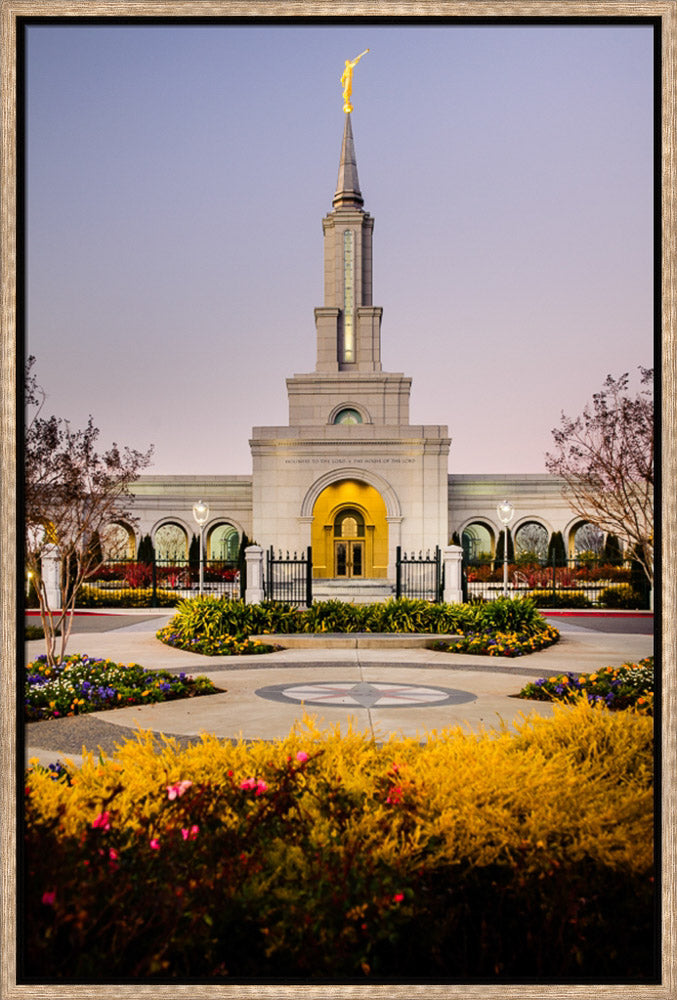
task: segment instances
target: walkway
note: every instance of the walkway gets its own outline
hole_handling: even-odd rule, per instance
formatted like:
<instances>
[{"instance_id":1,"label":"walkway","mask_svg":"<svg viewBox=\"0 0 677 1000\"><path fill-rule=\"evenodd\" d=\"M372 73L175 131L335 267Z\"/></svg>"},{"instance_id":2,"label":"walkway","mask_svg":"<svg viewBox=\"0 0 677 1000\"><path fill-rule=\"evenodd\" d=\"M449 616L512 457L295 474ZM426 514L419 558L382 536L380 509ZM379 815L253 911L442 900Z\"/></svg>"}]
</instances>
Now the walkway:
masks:
<instances>
[{"instance_id":1,"label":"walkway","mask_svg":"<svg viewBox=\"0 0 677 1000\"><path fill-rule=\"evenodd\" d=\"M274 739L286 736L302 719L305 710L324 726L351 725L381 741L393 733L423 739L425 734L460 725L467 733L511 724L522 714L552 714L551 704L514 699L526 682L565 671L584 672L642 658L654 651L649 619L552 617L562 636L557 645L523 658L505 659L441 653L425 648L334 648L288 649L266 655L235 657L206 657L169 648L155 639L155 631L169 620L168 612L78 616L68 650L125 662L137 662L146 667L208 676L221 693L198 698L98 712L80 716L27 724L26 758L37 757L43 764L68 758L78 765L83 746L113 754L115 745L141 728L193 742L202 732L232 739ZM30 660L45 650L42 641L27 642L27 655Z\"/></svg>"}]
</instances>

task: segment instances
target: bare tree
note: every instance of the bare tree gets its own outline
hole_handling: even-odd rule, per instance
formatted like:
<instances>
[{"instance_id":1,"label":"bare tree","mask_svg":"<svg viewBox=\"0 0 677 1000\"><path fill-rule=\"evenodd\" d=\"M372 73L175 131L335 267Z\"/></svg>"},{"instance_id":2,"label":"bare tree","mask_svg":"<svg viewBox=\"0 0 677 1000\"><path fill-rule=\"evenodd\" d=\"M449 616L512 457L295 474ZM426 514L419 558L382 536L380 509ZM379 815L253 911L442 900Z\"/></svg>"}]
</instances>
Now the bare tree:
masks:
<instances>
[{"instance_id":1,"label":"bare tree","mask_svg":"<svg viewBox=\"0 0 677 1000\"><path fill-rule=\"evenodd\" d=\"M47 661L51 666L63 659L70 634L77 595L82 583L101 566L101 547L92 543L97 535L105 547L107 535L117 520L133 521L129 488L150 461L153 448L144 453L114 445L100 454L95 447L99 433L90 416L86 428L74 430L66 420L53 416L46 418L39 416L46 397L33 372L34 358L30 357L26 364L25 397L27 408L24 478L26 566L37 594L45 636ZM42 573L42 557L56 545L61 560L60 608L51 608ZM60 631L61 639L57 653L57 636Z\"/></svg>"},{"instance_id":2,"label":"bare tree","mask_svg":"<svg viewBox=\"0 0 677 1000\"><path fill-rule=\"evenodd\" d=\"M622 540L642 565L649 581L653 582L654 467L653 370L640 367L641 387L634 397L628 393L628 372L616 379L608 375L601 391L593 395L592 404L587 404L581 415L573 419L562 413L561 426L552 431L557 453L546 453L546 468L564 479L564 495L572 508L581 518Z\"/></svg>"}]
</instances>

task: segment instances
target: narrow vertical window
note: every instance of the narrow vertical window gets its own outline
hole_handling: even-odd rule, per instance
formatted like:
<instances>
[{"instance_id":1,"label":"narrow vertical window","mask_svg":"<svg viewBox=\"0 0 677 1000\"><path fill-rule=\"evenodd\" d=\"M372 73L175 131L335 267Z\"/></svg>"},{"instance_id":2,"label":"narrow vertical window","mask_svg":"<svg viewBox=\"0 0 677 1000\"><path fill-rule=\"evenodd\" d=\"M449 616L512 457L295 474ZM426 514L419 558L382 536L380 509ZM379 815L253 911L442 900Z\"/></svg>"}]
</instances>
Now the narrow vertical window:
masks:
<instances>
[{"instance_id":1,"label":"narrow vertical window","mask_svg":"<svg viewBox=\"0 0 677 1000\"><path fill-rule=\"evenodd\" d=\"M344 230L344 295L342 361L347 364L355 361L354 307L354 234L352 230Z\"/></svg>"}]
</instances>

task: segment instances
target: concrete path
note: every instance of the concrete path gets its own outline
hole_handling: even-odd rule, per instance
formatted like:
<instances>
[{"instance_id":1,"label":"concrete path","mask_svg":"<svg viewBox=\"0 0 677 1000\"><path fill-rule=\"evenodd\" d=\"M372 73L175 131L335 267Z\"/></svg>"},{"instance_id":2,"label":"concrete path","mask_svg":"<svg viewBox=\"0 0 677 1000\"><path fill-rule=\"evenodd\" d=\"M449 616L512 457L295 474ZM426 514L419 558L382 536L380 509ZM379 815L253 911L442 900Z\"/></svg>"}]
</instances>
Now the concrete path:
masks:
<instances>
[{"instance_id":1,"label":"concrete path","mask_svg":"<svg viewBox=\"0 0 677 1000\"><path fill-rule=\"evenodd\" d=\"M29 724L26 728L26 759L36 757L43 763L68 759L80 764L82 747L113 753L115 745L141 728L191 741L204 732L231 739L274 739L286 736L306 712L324 726L345 728L349 724L381 741L391 734L424 738L426 734L457 726L470 733L511 724L520 716L534 711L550 716L553 706L514 698L527 681L568 671L581 672L637 660L654 652L651 634L614 632L614 621L591 628L572 619L552 619L562 634L558 645L516 660L443 653L424 648L373 647L288 649L265 655L237 657L207 657L172 649L155 638L155 631L169 620L170 613L146 614L102 617L72 635L68 650L122 662L137 662L146 667L208 676L222 692L211 696L99 712L75 717ZM28 660L44 651L42 640L26 643Z\"/></svg>"}]
</instances>

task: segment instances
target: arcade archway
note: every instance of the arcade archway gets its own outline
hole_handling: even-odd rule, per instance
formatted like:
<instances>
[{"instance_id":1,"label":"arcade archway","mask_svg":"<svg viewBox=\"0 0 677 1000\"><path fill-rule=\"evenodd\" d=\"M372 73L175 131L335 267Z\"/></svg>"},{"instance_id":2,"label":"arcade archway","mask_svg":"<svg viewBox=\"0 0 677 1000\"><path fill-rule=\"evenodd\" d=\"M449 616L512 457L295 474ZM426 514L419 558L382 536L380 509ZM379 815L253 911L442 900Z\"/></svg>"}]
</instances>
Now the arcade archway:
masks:
<instances>
[{"instance_id":1,"label":"arcade archway","mask_svg":"<svg viewBox=\"0 0 677 1000\"><path fill-rule=\"evenodd\" d=\"M329 484L318 496L313 507L313 520L311 530L311 541L313 553L313 576L317 578L359 579L364 578L386 578L388 571L388 528L385 503L381 495L372 485L356 480L348 479Z\"/></svg>"}]
</instances>

